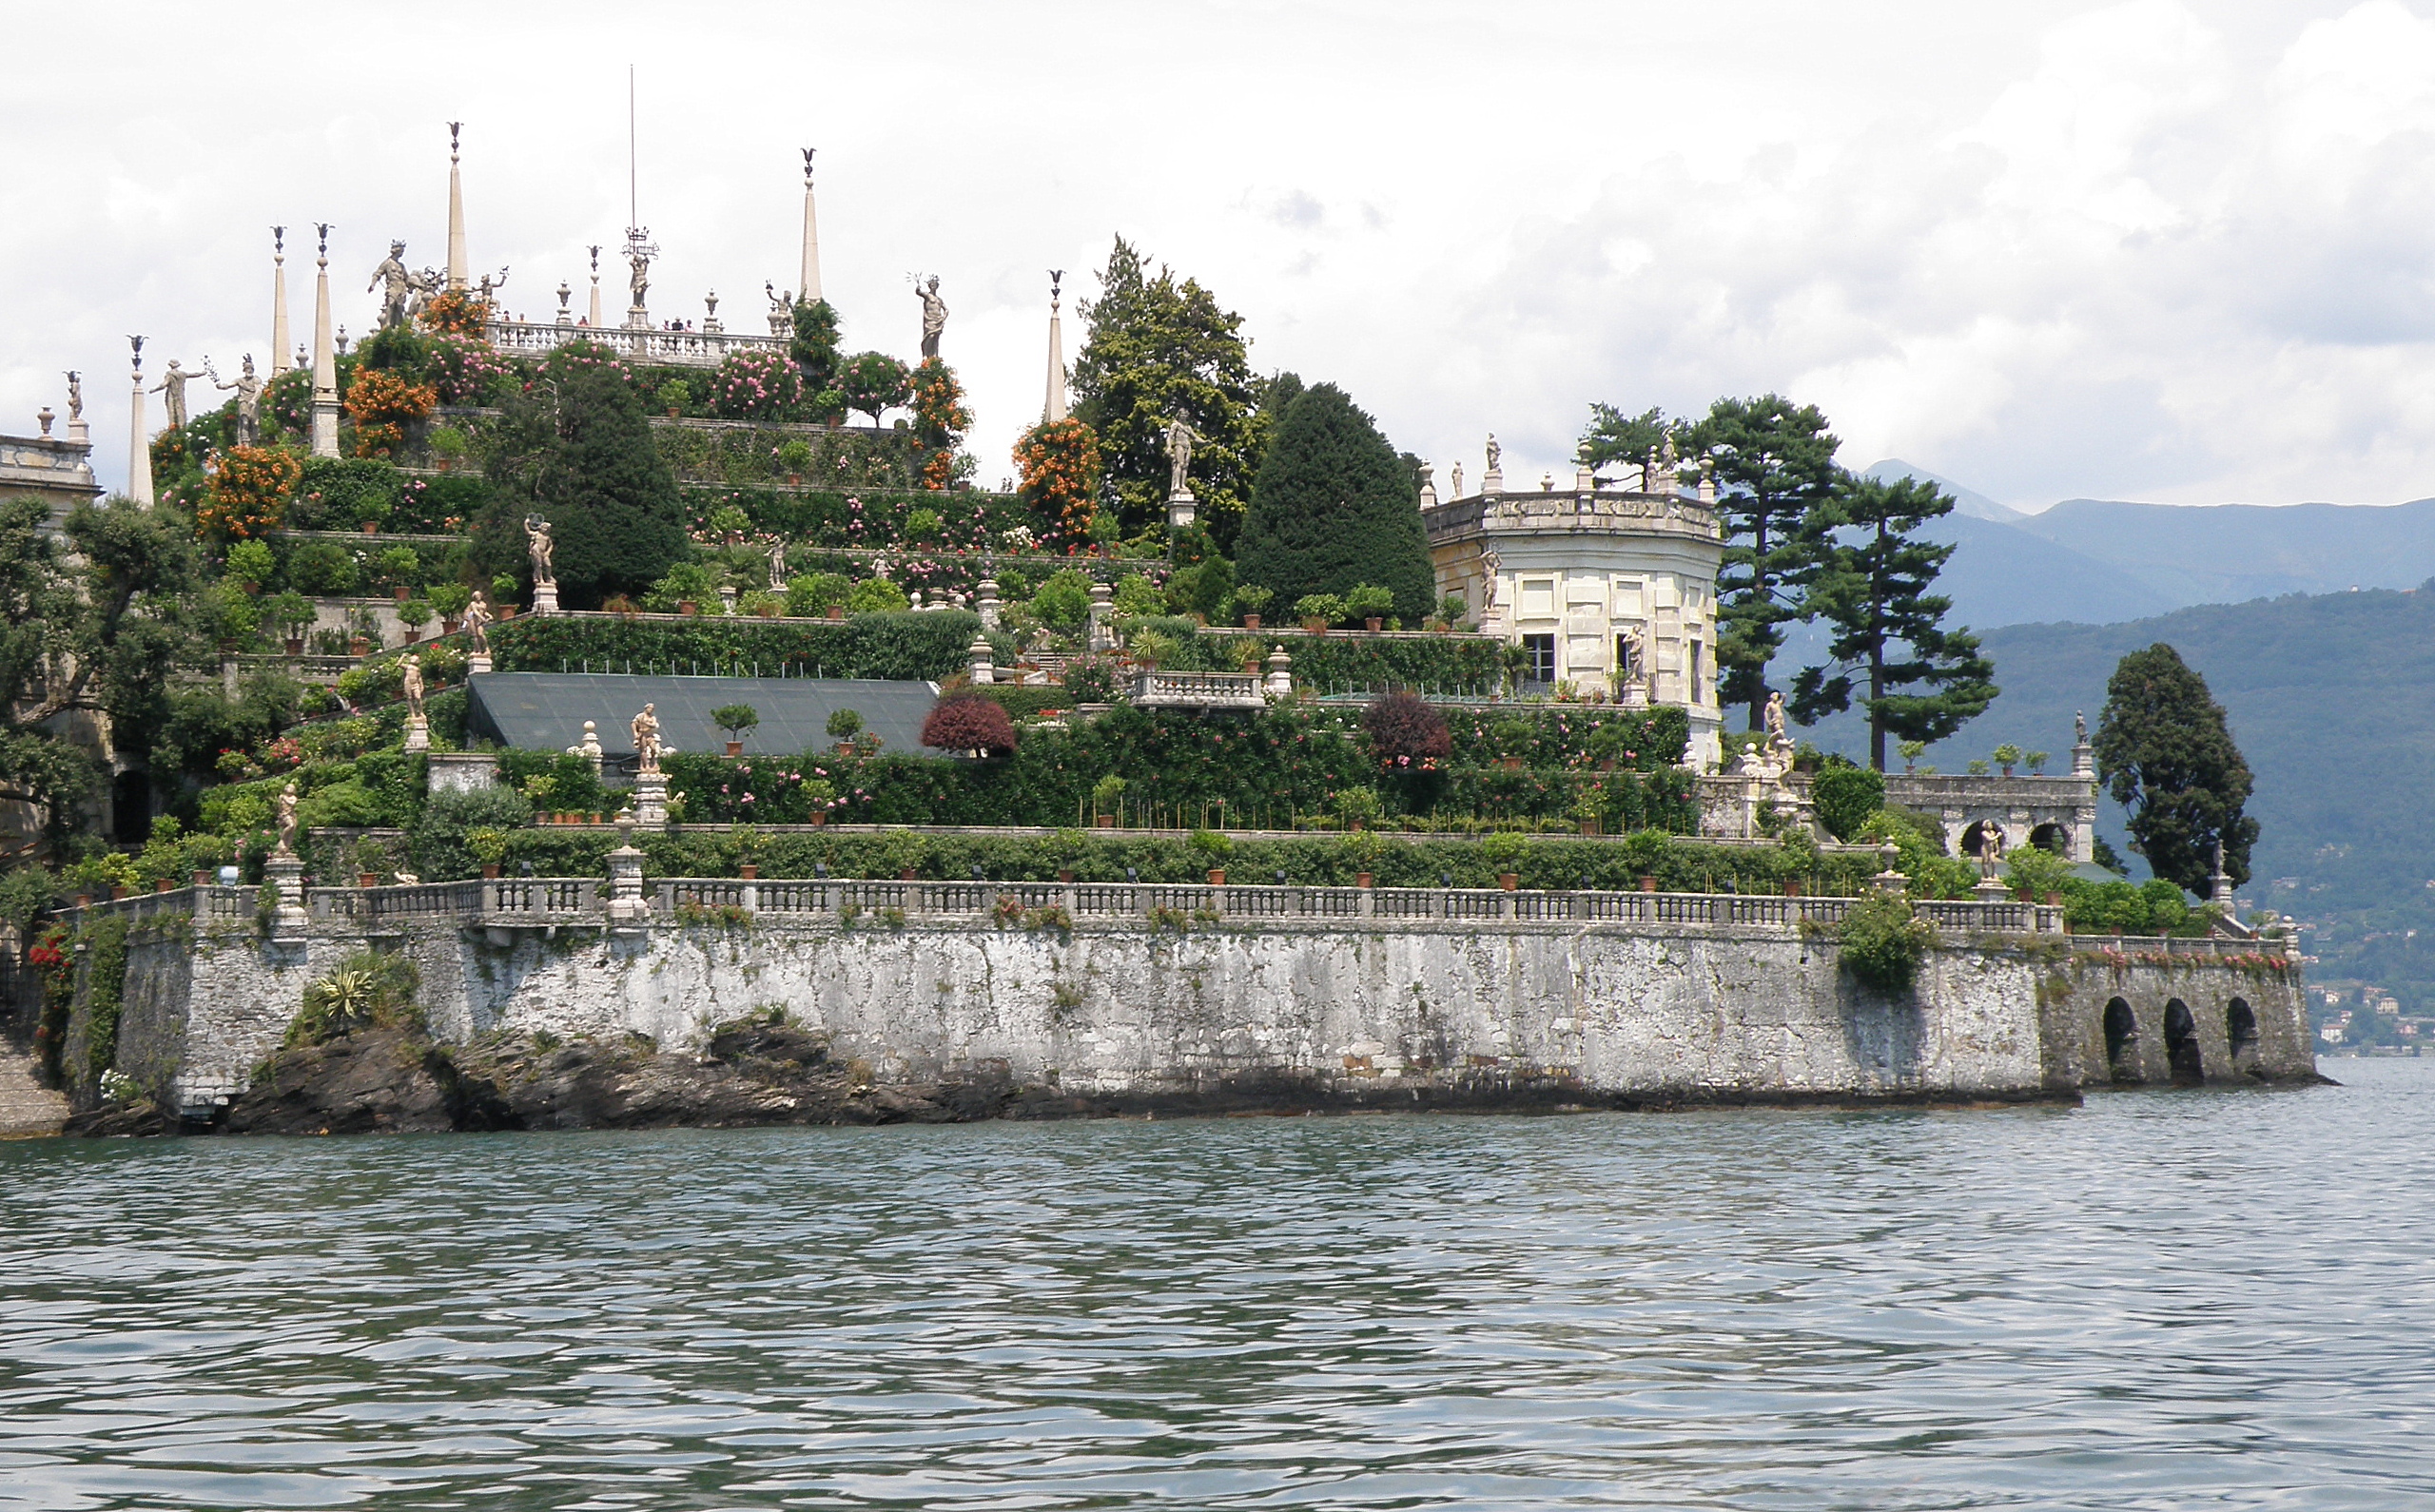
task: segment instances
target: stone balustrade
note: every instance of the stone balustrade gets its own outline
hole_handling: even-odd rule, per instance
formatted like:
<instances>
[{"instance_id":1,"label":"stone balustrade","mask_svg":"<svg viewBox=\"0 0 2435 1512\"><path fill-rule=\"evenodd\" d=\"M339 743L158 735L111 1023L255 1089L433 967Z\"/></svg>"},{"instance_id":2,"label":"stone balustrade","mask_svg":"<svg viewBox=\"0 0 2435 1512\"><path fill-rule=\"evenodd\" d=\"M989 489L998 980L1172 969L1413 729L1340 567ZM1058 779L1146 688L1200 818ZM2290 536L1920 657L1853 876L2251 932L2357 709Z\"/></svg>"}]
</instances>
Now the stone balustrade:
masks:
<instances>
[{"instance_id":1,"label":"stone balustrade","mask_svg":"<svg viewBox=\"0 0 2435 1512\"><path fill-rule=\"evenodd\" d=\"M1139 707L1260 710L1267 705L1261 673L1162 670L1147 668L1136 675L1132 697Z\"/></svg>"},{"instance_id":2,"label":"stone balustrade","mask_svg":"<svg viewBox=\"0 0 2435 1512\"><path fill-rule=\"evenodd\" d=\"M729 356L739 351L786 351L787 341L783 338L729 331L677 331L613 326L597 327L549 322L491 321L484 324L486 337L497 351L539 357L559 346L579 339L595 342L631 360L643 363L715 368Z\"/></svg>"},{"instance_id":3,"label":"stone balustrade","mask_svg":"<svg viewBox=\"0 0 2435 1512\"><path fill-rule=\"evenodd\" d=\"M1676 533L1712 540L1722 538L1714 509L1691 497L1627 492L1505 493L1456 499L1423 511L1424 524L1432 543L1480 533L1615 531L1636 533Z\"/></svg>"}]
</instances>

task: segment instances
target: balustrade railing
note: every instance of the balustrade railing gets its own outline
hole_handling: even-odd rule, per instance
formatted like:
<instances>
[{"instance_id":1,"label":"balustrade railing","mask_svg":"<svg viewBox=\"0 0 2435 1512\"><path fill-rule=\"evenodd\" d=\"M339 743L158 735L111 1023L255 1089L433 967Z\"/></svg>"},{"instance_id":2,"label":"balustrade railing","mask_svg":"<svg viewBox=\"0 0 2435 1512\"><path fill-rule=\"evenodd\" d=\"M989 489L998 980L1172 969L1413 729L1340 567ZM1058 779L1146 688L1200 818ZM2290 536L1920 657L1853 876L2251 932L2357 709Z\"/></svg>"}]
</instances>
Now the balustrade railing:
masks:
<instances>
[{"instance_id":1,"label":"balustrade railing","mask_svg":"<svg viewBox=\"0 0 2435 1512\"><path fill-rule=\"evenodd\" d=\"M730 354L741 351L785 351L785 338L731 331L679 331L521 321L486 321L486 336L497 351L539 356L576 339L594 341L637 362L715 368Z\"/></svg>"}]
</instances>

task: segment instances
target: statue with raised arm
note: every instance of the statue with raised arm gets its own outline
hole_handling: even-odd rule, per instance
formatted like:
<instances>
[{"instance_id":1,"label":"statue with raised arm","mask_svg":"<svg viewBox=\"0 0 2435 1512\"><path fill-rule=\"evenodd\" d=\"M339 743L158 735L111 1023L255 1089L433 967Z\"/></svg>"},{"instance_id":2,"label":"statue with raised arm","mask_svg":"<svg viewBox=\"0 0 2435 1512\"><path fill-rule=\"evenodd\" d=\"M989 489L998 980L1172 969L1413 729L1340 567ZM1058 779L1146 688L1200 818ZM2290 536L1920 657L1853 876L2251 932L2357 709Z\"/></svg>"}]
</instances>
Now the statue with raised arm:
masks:
<instances>
[{"instance_id":1,"label":"statue with raised arm","mask_svg":"<svg viewBox=\"0 0 2435 1512\"><path fill-rule=\"evenodd\" d=\"M424 698L426 688L419 655L409 652L399 660L402 670L402 691L407 705L409 720L419 720L424 717Z\"/></svg>"},{"instance_id":2,"label":"statue with raised arm","mask_svg":"<svg viewBox=\"0 0 2435 1512\"><path fill-rule=\"evenodd\" d=\"M536 588L546 586L555 587L554 555L555 547L550 522L537 514L528 514L524 522L526 532L534 583Z\"/></svg>"},{"instance_id":3,"label":"statue with raised arm","mask_svg":"<svg viewBox=\"0 0 2435 1512\"><path fill-rule=\"evenodd\" d=\"M402 262L405 242L393 239L388 256L377 266L365 292L377 286L382 290L382 305L380 324L382 329L404 325L408 315L408 300L415 288L415 277Z\"/></svg>"},{"instance_id":4,"label":"statue with raised arm","mask_svg":"<svg viewBox=\"0 0 2435 1512\"><path fill-rule=\"evenodd\" d=\"M71 426L80 420L82 416L81 374L75 370L66 370L66 376L68 387L68 420Z\"/></svg>"},{"instance_id":5,"label":"statue with raised arm","mask_svg":"<svg viewBox=\"0 0 2435 1512\"><path fill-rule=\"evenodd\" d=\"M923 306L921 355L925 359L939 358L942 333L949 312L939 293L940 279L932 274L925 284L916 282L916 294Z\"/></svg>"},{"instance_id":6,"label":"statue with raised arm","mask_svg":"<svg viewBox=\"0 0 2435 1512\"><path fill-rule=\"evenodd\" d=\"M658 773L661 746L659 737L660 727L654 713L655 704L647 703L644 708L631 722L632 736L638 758L638 775L654 775Z\"/></svg>"},{"instance_id":7,"label":"statue with raised arm","mask_svg":"<svg viewBox=\"0 0 2435 1512\"><path fill-rule=\"evenodd\" d=\"M186 397L186 385L189 380L205 375L194 371L182 369L179 359L172 358L167 361L161 382L148 391L164 395L164 408L169 429L176 430L185 427L189 419Z\"/></svg>"},{"instance_id":8,"label":"statue with raised arm","mask_svg":"<svg viewBox=\"0 0 2435 1512\"><path fill-rule=\"evenodd\" d=\"M490 649L487 643L486 627L495 616L484 592L477 588L473 592L461 618L462 626L469 634L471 647L476 653L487 655Z\"/></svg>"},{"instance_id":9,"label":"statue with raised arm","mask_svg":"<svg viewBox=\"0 0 2435 1512\"><path fill-rule=\"evenodd\" d=\"M295 845L300 834L298 813L299 797L295 781L291 780L280 791L277 802L277 817L278 853L286 856L295 855Z\"/></svg>"},{"instance_id":10,"label":"statue with raised arm","mask_svg":"<svg viewBox=\"0 0 2435 1512\"><path fill-rule=\"evenodd\" d=\"M1782 692L1779 689L1771 692L1763 713L1767 746L1772 750L1789 751L1794 746L1789 734L1787 715Z\"/></svg>"},{"instance_id":11,"label":"statue with raised arm","mask_svg":"<svg viewBox=\"0 0 2435 1512\"><path fill-rule=\"evenodd\" d=\"M258 445L260 440L260 400L263 386L257 375L250 353L244 355L240 378L232 382L219 382L214 373L211 378L218 389L236 391L236 415L239 444L250 446Z\"/></svg>"},{"instance_id":12,"label":"statue with raised arm","mask_svg":"<svg viewBox=\"0 0 2435 1512\"><path fill-rule=\"evenodd\" d=\"M482 302L496 311L495 298L503 288L508 280L509 268L503 265L495 278L488 274L483 275L477 283L478 296ZM493 319L502 318L494 313Z\"/></svg>"},{"instance_id":13,"label":"statue with raised arm","mask_svg":"<svg viewBox=\"0 0 2435 1512\"><path fill-rule=\"evenodd\" d=\"M631 305L635 309L645 308L649 283L650 256L639 244L629 247Z\"/></svg>"},{"instance_id":14,"label":"statue with raised arm","mask_svg":"<svg viewBox=\"0 0 2435 1512\"><path fill-rule=\"evenodd\" d=\"M1165 428L1163 447L1170 460L1170 497L1189 497L1188 470L1196 441L1205 439L1179 415L1171 418Z\"/></svg>"}]
</instances>

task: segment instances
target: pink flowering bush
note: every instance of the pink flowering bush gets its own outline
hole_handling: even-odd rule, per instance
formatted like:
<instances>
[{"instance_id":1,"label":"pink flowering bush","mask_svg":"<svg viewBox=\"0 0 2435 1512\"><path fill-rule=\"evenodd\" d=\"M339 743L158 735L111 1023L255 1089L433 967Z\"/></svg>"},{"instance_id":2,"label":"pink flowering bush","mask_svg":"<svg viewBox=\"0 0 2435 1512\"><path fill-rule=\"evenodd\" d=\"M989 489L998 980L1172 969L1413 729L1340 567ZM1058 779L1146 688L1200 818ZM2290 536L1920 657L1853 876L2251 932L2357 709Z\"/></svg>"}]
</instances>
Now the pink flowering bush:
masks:
<instances>
[{"instance_id":1,"label":"pink flowering bush","mask_svg":"<svg viewBox=\"0 0 2435 1512\"><path fill-rule=\"evenodd\" d=\"M713 415L728 418L774 420L788 417L798 410L804 397L801 374L782 353L769 350L742 350L729 355L710 382L709 403Z\"/></svg>"}]
</instances>

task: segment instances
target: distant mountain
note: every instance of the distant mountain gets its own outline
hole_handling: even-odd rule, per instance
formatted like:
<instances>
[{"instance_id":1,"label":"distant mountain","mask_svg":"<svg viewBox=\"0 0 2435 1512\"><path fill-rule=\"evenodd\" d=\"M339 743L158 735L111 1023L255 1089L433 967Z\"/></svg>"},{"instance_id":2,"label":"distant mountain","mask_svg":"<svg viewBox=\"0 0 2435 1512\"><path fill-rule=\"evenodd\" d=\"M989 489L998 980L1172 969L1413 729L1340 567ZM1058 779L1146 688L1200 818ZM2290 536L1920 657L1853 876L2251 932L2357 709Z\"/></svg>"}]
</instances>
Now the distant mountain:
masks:
<instances>
[{"instance_id":1,"label":"distant mountain","mask_svg":"<svg viewBox=\"0 0 2435 1512\"><path fill-rule=\"evenodd\" d=\"M2029 516L2022 512L2015 510L1953 480L1897 458L1887 458L1861 471L1863 475L1886 481L1914 478L1936 484L1956 499L1958 513L1977 518L2006 524L2016 523Z\"/></svg>"},{"instance_id":2,"label":"distant mountain","mask_svg":"<svg viewBox=\"0 0 2435 1512\"><path fill-rule=\"evenodd\" d=\"M2073 499L2020 521L2018 530L2114 566L2177 606L2242 601L2273 594L2339 592L2353 588L2413 589L2435 573L2435 498L2389 506L2331 504L2180 506Z\"/></svg>"},{"instance_id":3,"label":"distant mountain","mask_svg":"<svg viewBox=\"0 0 2435 1512\"><path fill-rule=\"evenodd\" d=\"M1958 499L1956 512L1921 531L1928 538L1958 547L1939 578L1938 591L1954 600L1953 623L1977 628L2039 622L2113 623L2165 612L2189 601L2157 591L2139 578L2086 552L2033 534L2020 523L2032 518L1940 476L1890 458L1866 469L1867 475L1889 480L1912 476L1937 484Z\"/></svg>"},{"instance_id":4,"label":"distant mountain","mask_svg":"<svg viewBox=\"0 0 2435 1512\"><path fill-rule=\"evenodd\" d=\"M2363 979L2388 985L2416 1002L2435 1002L2435 591L2367 591L2186 608L2165 615L2114 625L2013 625L1982 632L2003 691L1989 712L1922 759L1949 772L2008 742L2051 753L2053 770L2067 765L2075 708L2096 725L2108 679L2120 656L2159 641L2171 644L2207 678L2256 778L2250 812L2262 822L2253 882L2241 895L2323 926L2310 944L2324 959L2319 976ZM1820 746L1865 757L1866 728L1845 714L1806 732ZM2121 814L2108 801L2104 827L2121 844Z\"/></svg>"}]
</instances>

